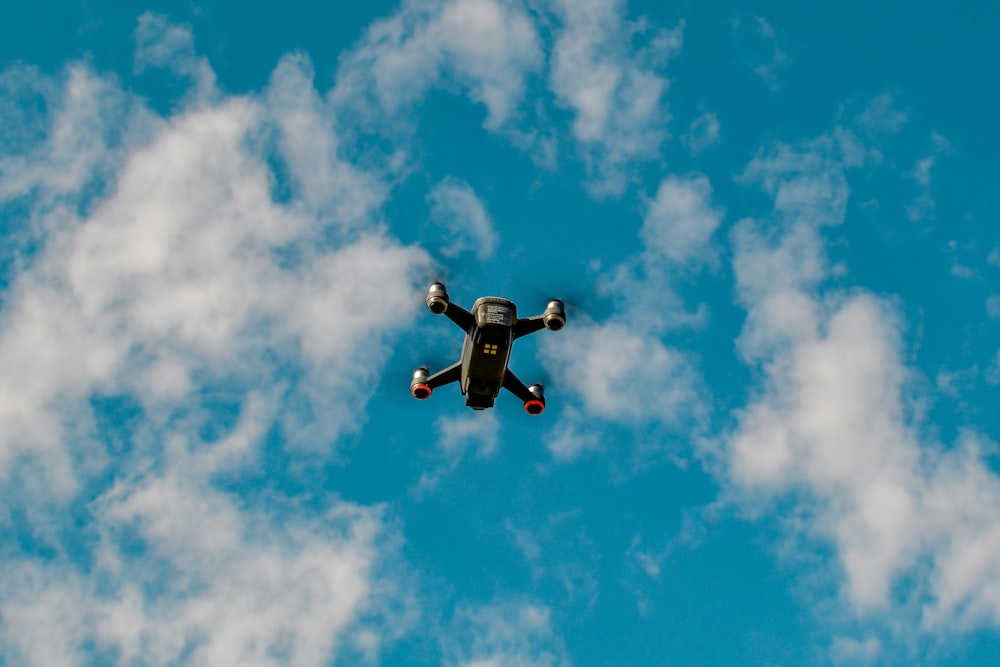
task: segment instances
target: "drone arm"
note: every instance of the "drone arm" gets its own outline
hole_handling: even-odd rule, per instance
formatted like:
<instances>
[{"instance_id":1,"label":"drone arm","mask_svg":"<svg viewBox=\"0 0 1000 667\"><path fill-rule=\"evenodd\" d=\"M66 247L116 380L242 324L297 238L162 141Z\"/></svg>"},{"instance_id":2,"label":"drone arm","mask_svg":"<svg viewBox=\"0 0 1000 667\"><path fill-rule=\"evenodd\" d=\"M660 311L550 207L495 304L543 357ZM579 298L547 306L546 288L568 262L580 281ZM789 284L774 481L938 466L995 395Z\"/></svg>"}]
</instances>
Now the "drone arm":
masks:
<instances>
[{"instance_id":1,"label":"drone arm","mask_svg":"<svg viewBox=\"0 0 1000 667\"><path fill-rule=\"evenodd\" d=\"M523 401L525 410L531 415L537 415L544 411L545 406L545 402L542 385L538 384L528 387L508 369L506 369L502 386L512 393L518 398Z\"/></svg>"},{"instance_id":2,"label":"drone arm","mask_svg":"<svg viewBox=\"0 0 1000 667\"><path fill-rule=\"evenodd\" d=\"M545 328L544 320L544 316L539 315L530 317L518 319L514 328L514 338L516 339L528 335Z\"/></svg>"},{"instance_id":3,"label":"drone arm","mask_svg":"<svg viewBox=\"0 0 1000 667\"><path fill-rule=\"evenodd\" d=\"M460 361L436 373L428 378L425 383L431 390L447 384L458 381L461 376L462 362Z\"/></svg>"},{"instance_id":4,"label":"drone arm","mask_svg":"<svg viewBox=\"0 0 1000 667\"><path fill-rule=\"evenodd\" d=\"M564 304L560 299L554 299L549 301L545 311L539 316L528 317L517 321L514 327L514 338L525 336L535 332L542 328L546 328L553 331L560 331L566 325L566 316Z\"/></svg>"},{"instance_id":5,"label":"drone arm","mask_svg":"<svg viewBox=\"0 0 1000 667\"><path fill-rule=\"evenodd\" d=\"M451 320L464 331L468 333L472 330L474 323L474 319L471 313L453 302L449 302L444 313Z\"/></svg>"},{"instance_id":6,"label":"drone arm","mask_svg":"<svg viewBox=\"0 0 1000 667\"><path fill-rule=\"evenodd\" d=\"M528 401L534 399L535 395L530 392L528 388L514 373L507 369L503 378L502 386L513 394L522 401Z\"/></svg>"}]
</instances>

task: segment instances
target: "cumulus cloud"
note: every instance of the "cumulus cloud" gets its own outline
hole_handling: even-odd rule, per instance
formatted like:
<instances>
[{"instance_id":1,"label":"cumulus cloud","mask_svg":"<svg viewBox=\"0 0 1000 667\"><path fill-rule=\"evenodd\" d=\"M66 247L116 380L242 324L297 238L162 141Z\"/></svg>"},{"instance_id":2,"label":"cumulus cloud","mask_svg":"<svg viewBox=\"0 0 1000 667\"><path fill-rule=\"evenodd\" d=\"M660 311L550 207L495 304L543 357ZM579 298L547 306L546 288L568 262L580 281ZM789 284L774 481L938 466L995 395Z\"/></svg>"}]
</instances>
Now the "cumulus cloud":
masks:
<instances>
[{"instance_id":1,"label":"cumulus cloud","mask_svg":"<svg viewBox=\"0 0 1000 667\"><path fill-rule=\"evenodd\" d=\"M412 312L407 274L427 260L421 250L405 249L374 233L339 248L321 253L301 247L319 232L315 221L270 200L269 175L262 160L246 151L244 138L260 120L259 106L247 100L235 100L174 119L149 145L132 153L118 171L116 190L83 220L67 216L63 227L55 230L32 268L13 283L3 317L4 382L11 383L3 451L54 447L62 440L52 407L98 392L134 391L146 407L185 399L201 382L255 376L269 369L267 348L297 352L314 365L302 387L307 393L336 392L334 367L365 376L364 366L351 358L364 340L396 308ZM338 430L353 421L351 409L328 406L324 437L335 437ZM368 313L348 307L359 297L387 308ZM289 271L278 251L299 247L299 261ZM40 222L42 227L55 227L55 212ZM327 335L335 319L339 336Z\"/></svg>"},{"instance_id":2,"label":"cumulus cloud","mask_svg":"<svg viewBox=\"0 0 1000 667\"><path fill-rule=\"evenodd\" d=\"M631 44L647 26L641 21L632 29L623 19L623 2L553 0L545 5L551 8L559 22L552 50L549 83L560 104L573 113L572 132L582 151L591 175L590 190L596 195L618 195L625 189L630 161L655 158L668 134L666 125L669 117L664 99L669 83L660 71L668 58L681 48L683 24L672 30L658 30L649 36L642 35L647 41L645 48L633 49Z\"/></svg>"},{"instance_id":3,"label":"cumulus cloud","mask_svg":"<svg viewBox=\"0 0 1000 667\"><path fill-rule=\"evenodd\" d=\"M218 449L190 453L190 444L173 440L166 470L119 482L94 503L92 520L99 530L88 570L69 564L25 560L5 565L2 607L4 644L29 665L73 665L86 663L93 650L118 664L187 665L247 664L252 665L321 665L347 649L361 617L377 610L377 598L389 589L374 579L375 564L384 545L381 512L335 501L323 516L306 518L298 507L247 511L233 498L212 488L205 475L229 468L217 462ZM241 433L239 429L218 448L244 447L260 443L259 433Z\"/></svg>"},{"instance_id":4,"label":"cumulus cloud","mask_svg":"<svg viewBox=\"0 0 1000 667\"><path fill-rule=\"evenodd\" d=\"M140 658L152 664L326 664L351 646L370 654L382 634L361 631L366 617L402 603L394 578L382 575L394 559L393 535L379 508L361 507L327 496L307 508L260 483L260 493L234 497L225 484L255 478L264 448L277 433L286 450L271 457L267 479L290 474L289 451L329 458L341 433L358 427L369 387L390 343L389 332L416 310L415 278L428 264L427 254L388 237L375 215L386 191L378 176L345 164L323 103L310 86L308 61L293 55L280 64L267 91L259 96L203 98L164 118L85 65L71 66L63 79L37 81L30 86L55 100L41 130L24 135L20 152L0 163L0 203L38 235L35 247L16 263L0 312L0 468L5 506L22 514L41 551L16 552L0 576L3 649L30 664L80 664L85 653L126 665ZM206 79L188 31L147 15L140 21L138 62L148 66L192 65ZM272 195L276 163L285 163L298 185L289 201ZM21 84L39 74L19 68Z\"/></svg>"},{"instance_id":5,"label":"cumulus cloud","mask_svg":"<svg viewBox=\"0 0 1000 667\"><path fill-rule=\"evenodd\" d=\"M597 322L578 316L558 336L544 339L541 346L540 359L562 395L571 394L576 407L567 407L559 416L558 424L545 441L555 461L568 462L588 451L600 450L606 438L600 427L612 424L625 425L633 429L658 428L689 435L700 431L708 414L708 406L704 383L691 355L666 343L657 330L641 326L630 320L624 325L619 319Z\"/></svg>"},{"instance_id":6,"label":"cumulus cloud","mask_svg":"<svg viewBox=\"0 0 1000 667\"><path fill-rule=\"evenodd\" d=\"M686 271L712 257L710 243L723 214L711 201L711 186L706 176L695 174L682 177L666 177L649 205L640 234L645 249L602 275L598 290L616 300L616 315L605 321L596 321L580 314L556 337L542 339L541 359L556 383L579 396L580 407L564 411L559 426L548 440L550 451L557 460L569 461L586 451L600 449L602 436L583 426L585 417L639 428L654 425L674 432L693 433L699 430L709 414L705 387L692 355L667 344L663 334L672 329L702 325L706 316L703 308L689 314L672 285L679 271Z\"/></svg>"},{"instance_id":7,"label":"cumulus cloud","mask_svg":"<svg viewBox=\"0 0 1000 667\"><path fill-rule=\"evenodd\" d=\"M782 146L758 156L746 171L774 197L775 216L771 221L743 221L733 232L734 263L741 299L749 314L739 343L746 360L761 370L764 381L748 405L736 413L737 423L721 450L730 490L752 506L771 507L780 498L792 503L787 527L803 548L818 541L832 546L836 561L830 574L842 584L843 599L858 617L910 623L910 629L937 632L996 625L1000 619L1000 568L983 555L994 551L1000 530L1000 481L983 456L991 445L974 433L965 433L951 449L928 439L915 404L915 371L904 364L903 324L890 302L863 291L823 293L822 286L828 275L822 228L842 222L848 193L846 173L858 154L834 134L797 146ZM835 647L837 655L876 660L880 643L870 639L860 643L846 640Z\"/></svg>"},{"instance_id":8,"label":"cumulus cloud","mask_svg":"<svg viewBox=\"0 0 1000 667\"><path fill-rule=\"evenodd\" d=\"M711 204L711 186L707 177L700 173L686 177L669 176L660 185L655 198L650 204L640 234L647 252L652 255L661 255L673 262L683 264L704 258L709 247L710 240L721 222L722 212Z\"/></svg>"},{"instance_id":9,"label":"cumulus cloud","mask_svg":"<svg viewBox=\"0 0 1000 667\"><path fill-rule=\"evenodd\" d=\"M397 13L370 26L361 42L343 58L331 98L338 107L358 110L367 122L398 122L397 114L415 104L429 89L446 86L452 78L468 90L470 97L487 108L486 128L499 130L517 111L525 90L527 75L541 66L542 54L535 25L522 4L514 0L408 0Z\"/></svg>"},{"instance_id":10,"label":"cumulus cloud","mask_svg":"<svg viewBox=\"0 0 1000 667\"><path fill-rule=\"evenodd\" d=\"M498 237L491 218L485 206L474 190L468 183L449 176L436 185L428 196L431 207L431 218L443 227L445 242L440 251L447 257L455 257L462 253L471 252L481 261L489 259L495 251L498 243Z\"/></svg>"},{"instance_id":11,"label":"cumulus cloud","mask_svg":"<svg viewBox=\"0 0 1000 667\"><path fill-rule=\"evenodd\" d=\"M668 347L655 337L626 325L615 322L596 324L583 321L560 332L561 340L545 348L545 365L551 369L559 386L578 388L585 413L610 420L631 423L652 419L675 425L686 422L691 414L699 412L698 374L684 353Z\"/></svg>"}]
</instances>

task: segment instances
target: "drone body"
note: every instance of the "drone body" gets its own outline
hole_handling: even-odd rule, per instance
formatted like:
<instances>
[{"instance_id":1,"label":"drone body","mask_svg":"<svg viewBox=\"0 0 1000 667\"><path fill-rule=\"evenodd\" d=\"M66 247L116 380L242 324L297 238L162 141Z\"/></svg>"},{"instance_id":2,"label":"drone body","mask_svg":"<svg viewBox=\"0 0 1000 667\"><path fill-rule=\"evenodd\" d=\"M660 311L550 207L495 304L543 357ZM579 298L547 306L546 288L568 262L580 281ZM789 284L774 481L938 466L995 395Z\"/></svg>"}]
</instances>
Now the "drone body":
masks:
<instances>
[{"instance_id":1,"label":"drone body","mask_svg":"<svg viewBox=\"0 0 1000 667\"><path fill-rule=\"evenodd\" d=\"M511 301L498 297L483 297L477 300L469 312L450 301L443 283L436 282L431 285L426 298L426 306L433 314L444 314L463 330L466 334L460 361L432 375L423 367L415 369L411 383L411 394L419 400L427 399L435 388L459 381L461 392L466 398L466 405L476 411L492 407L501 388L506 388L524 402L525 411L535 416L544 410L545 402L542 384L537 383L528 387L507 368L513 341L543 328L557 331L567 323L564 306L560 300L551 300L541 315L520 319L516 316L516 305Z\"/></svg>"}]
</instances>

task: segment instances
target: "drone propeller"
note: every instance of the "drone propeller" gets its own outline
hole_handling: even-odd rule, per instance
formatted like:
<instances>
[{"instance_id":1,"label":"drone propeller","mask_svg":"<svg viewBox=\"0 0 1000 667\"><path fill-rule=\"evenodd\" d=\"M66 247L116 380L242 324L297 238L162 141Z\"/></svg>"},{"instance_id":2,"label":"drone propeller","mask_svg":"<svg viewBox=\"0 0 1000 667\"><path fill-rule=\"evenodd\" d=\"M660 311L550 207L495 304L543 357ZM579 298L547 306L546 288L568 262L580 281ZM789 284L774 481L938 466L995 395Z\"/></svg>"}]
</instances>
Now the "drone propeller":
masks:
<instances>
[{"instance_id":1,"label":"drone propeller","mask_svg":"<svg viewBox=\"0 0 1000 667\"><path fill-rule=\"evenodd\" d=\"M580 315L586 315L592 318L606 310L602 303L601 297L594 291L583 290L579 284L570 287L557 284L544 286L533 284L526 289L520 290L522 297L518 304L518 315L527 315L544 308L548 301L555 299L562 301L570 322Z\"/></svg>"}]
</instances>

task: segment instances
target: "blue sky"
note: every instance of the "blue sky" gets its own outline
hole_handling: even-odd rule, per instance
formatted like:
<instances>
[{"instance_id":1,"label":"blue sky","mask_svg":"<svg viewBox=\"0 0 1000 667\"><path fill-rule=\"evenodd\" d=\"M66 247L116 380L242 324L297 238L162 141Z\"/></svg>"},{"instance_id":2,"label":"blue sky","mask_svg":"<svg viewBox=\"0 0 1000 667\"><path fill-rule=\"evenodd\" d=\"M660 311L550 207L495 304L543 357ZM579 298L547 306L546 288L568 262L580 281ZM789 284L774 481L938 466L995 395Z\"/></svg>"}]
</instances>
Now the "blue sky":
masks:
<instances>
[{"instance_id":1,"label":"blue sky","mask_svg":"<svg viewBox=\"0 0 1000 667\"><path fill-rule=\"evenodd\" d=\"M549 0L416 0L400 3L169 3L59 2L11 7L0 24L0 442L0 665L443 665L451 667L543 667L670 664L737 665L989 664L1000 649L1000 417L1000 210L996 6L968 4L945 13L933 3L675 3ZM472 413L452 386L419 403L407 394L412 368L450 364L461 349L460 331L422 306L427 283L442 276L460 305L491 293L516 300L521 315L539 313L552 295L568 299L569 326L519 341L510 364L525 382L545 381L548 409L536 419L505 393L492 411Z\"/></svg>"}]
</instances>

